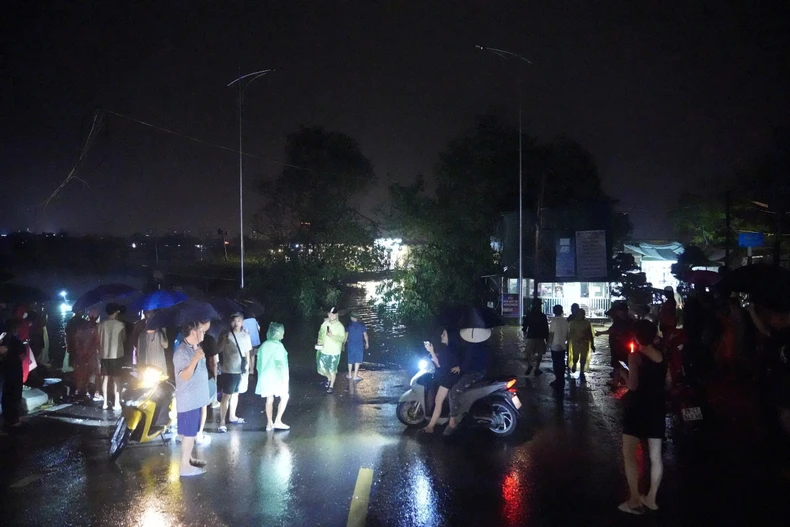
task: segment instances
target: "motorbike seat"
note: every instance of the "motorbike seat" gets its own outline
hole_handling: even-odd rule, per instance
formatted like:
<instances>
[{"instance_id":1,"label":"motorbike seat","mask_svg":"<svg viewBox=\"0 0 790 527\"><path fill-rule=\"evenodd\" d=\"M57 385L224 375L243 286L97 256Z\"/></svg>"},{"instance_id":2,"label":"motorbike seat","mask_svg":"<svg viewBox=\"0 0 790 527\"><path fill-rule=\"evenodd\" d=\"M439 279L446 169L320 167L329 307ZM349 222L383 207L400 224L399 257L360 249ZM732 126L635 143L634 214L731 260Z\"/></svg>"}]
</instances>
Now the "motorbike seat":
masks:
<instances>
[{"instance_id":1,"label":"motorbike seat","mask_svg":"<svg viewBox=\"0 0 790 527\"><path fill-rule=\"evenodd\" d=\"M473 383L469 388L469 389L482 387L491 385L495 383L506 383L511 380L515 378L515 376L506 376L486 377Z\"/></svg>"}]
</instances>

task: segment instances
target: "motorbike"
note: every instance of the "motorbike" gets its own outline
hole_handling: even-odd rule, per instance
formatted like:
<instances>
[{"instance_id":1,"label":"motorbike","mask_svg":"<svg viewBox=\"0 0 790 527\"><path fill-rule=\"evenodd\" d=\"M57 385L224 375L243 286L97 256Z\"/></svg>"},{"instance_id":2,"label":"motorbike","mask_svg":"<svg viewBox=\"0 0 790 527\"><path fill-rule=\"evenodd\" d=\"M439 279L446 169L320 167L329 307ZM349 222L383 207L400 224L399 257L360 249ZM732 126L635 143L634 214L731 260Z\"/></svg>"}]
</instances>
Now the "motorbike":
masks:
<instances>
[{"instance_id":1,"label":"motorbike","mask_svg":"<svg viewBox=\"0 0 790 527\"><path fill-rule=\"evenodd\" d=\"M131 379L124 385L121 393L122 405L122 414L116 422L114 432L111 437L108 451L110 462L118 459L130 441L141 443L150 442L159 437L166 443L165 434L172 424L172 413L174 401L175 386L168 381L168 376L159 369L151 366L144 366L131 372Z\"/></svg>"},{"instance_id":2,"label":"motorbike","mask_svg":"<svg viewBox=\"0 0 790 527\"><path fill-rule=\"evenodd\" d=\"M521 403L515 387L516 379L510 377L499 379L483 379L473 384L462 393L460 402L465 417L459 425L486 428L496 437L506 437L514 433L519 423ZM419 364L419 370L410 380L410 388L400 397L396 410L397 418L406 426L414 428L426 425L433 412L436 391L438 387L430 361L422 360ZM438 424L446 424L449 420L449 396L444 402L441 415Z\"/></svg>"}]
</instances>

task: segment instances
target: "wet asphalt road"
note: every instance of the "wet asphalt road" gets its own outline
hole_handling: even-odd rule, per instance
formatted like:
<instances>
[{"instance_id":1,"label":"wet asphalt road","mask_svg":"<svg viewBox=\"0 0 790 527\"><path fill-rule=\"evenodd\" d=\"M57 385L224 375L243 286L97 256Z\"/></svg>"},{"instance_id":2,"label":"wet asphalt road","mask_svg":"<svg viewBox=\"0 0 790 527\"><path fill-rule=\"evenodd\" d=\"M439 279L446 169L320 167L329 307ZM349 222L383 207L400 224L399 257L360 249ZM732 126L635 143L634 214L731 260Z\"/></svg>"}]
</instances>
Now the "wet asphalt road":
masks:
<instances>
[{"instance_id":1,"label":"wet asphalt road","mask_svg":"<svg viewBox=\"0 0 790 527\"><path fill-rule=\"evenodd\" d=\"M556 398L548 386L553 374L519 379L523 419L516 436L499 442L478 431L467 431L452 443L406 430L395 417L395 405L413 371L382 369L364 372L364 380L351 389L343 376L334 395L324 394L308 358L292 357L291 403L284 419L293 427L289 432L265 432L264 402L250 393L242 396L239 413L249 424L233 426L228 434L215 434L216 423L206 426L213 439L212 445L199 447L199 455L209 462L207 475L187 480L178 478L179 444L164 445L161 441L129 447L117 463L108 463L106 453L113 413L74 405L28 417L23 430L0 439L0 516L2 525L182 525L343 526L352 518L371 526L454 525L733 525L782 524L790 483L786 476L787 458L759 431L749 410L719 410L697 442L685 439L679 428L671 429L665 447L665 475L658 501L663 510L640 517L625 516L615 508L626 496L621 457L618 400L622 393L607 389L605 342L601 339L586 386L571 382L563 399ZM523 372L516 329L506 328L495 333L498 371ZM547 354L542 369L550 369Z\"/></svg>"}]
</instances>

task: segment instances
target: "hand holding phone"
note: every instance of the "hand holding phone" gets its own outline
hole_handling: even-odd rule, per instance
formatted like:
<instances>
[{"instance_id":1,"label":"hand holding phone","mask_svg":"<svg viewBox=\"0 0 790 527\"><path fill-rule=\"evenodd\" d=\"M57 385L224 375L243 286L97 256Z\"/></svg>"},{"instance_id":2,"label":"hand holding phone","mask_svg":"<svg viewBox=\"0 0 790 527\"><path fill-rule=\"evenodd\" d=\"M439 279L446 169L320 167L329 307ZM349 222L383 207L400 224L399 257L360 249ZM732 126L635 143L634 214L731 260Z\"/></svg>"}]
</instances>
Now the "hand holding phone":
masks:
<instances>
[{"instance_id":1,"label":"hand holding phone","mask_svg":"<svg viewBox=\"0 0 790 527\"><path fill-rule=\"evenodd\" d=\"M629 371L629 368L627 364L623 361L619 361L619 364L627 371Z\"/></svg>"}]
</instances>

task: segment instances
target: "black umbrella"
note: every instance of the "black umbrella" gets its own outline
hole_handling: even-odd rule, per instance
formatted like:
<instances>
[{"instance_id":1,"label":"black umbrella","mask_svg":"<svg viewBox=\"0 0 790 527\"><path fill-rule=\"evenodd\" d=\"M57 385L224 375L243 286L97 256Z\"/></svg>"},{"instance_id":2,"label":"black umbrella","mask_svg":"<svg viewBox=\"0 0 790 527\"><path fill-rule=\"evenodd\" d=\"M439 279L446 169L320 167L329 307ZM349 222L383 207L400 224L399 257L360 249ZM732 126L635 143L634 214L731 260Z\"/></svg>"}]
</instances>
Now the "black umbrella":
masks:
<instances>
[{"instance_id":1,"label":"black umbrella","mask_svg":"<svg viewBox=\"0 0 790 527\"><path fill-rule=\"evenodd\" d=\"M0 301L10 303L16 302L19 303L29 303L46 302L52 300L52 296L46 293L40 289L35 287L11 283L2 283L0 286Z\"/></svg>"},{"instance_id":2,"label":"black umbrella","mask_svg":"<svg viewBox=\"0 0 790 527\"><path fill-rule=\"evenodd\" d=\"M443 312L439 317L439 323L444 327L454 330L459 330L465 328L491 328L503 325L503 321L497 312L491 308L485 307L462 306L448 309Z\"/></svg>"},{"instance_id":3,"label":"black umbrella","mask_svg":"<svg viewBox=\"0 0 790 527\"><path fill-rule=\"evenodd\" d=\"M129 285L118 283L112 283L110 284L104 284L92 289L85 293L76 300L72 307L72 311L76 313L84 311L94 305L107 302L111 300L122 300L138 293L137 289Z\"/></svg>"},{"instance_id":4,"label":"black umbrella","mask_svg":"<svg viewBox=\"0 0 790 527\"><path fill-rule=\"evenodd\" d=\"M728 273L725 278L716 284L715 288L725 294L732 292L748 293L751 300L755 303L776 311L790 311L790 270L780 267L761 263L741 267Z\"/></svg>"},{"instance_id":5,"label":"black umbrella","mask_svg":"<svg viewBox=\"0 0 790 527\"><path fill-rule=\"evenodd\" d=\"M158 329L170 327L179 327L189 323L216 320L222 317L212 305L206 302L189 299L170 307L163 309L154 315L146 324L146 329Z\"/></svg>"},{"instance_id":6,"label":"black umbrella","mask_svg":"<svg viewBox=\"0 0 790 527\"><path fill-rule=\"evenodd\" d=\"M253 299L241 299L237 301L242 305L245 318L255 318L261 316L265 313L265 309L263 305L259 302Z\"/></svg>"},{"instance_id":7,"label":"black umbrella","mask_svg":"<svg viewBox=\"0 0 790 527\"><path fill-rule=\"evenodd\" d=\"M209 298L206 302L212 306L219 314L222 319L227 319L232 315L238 313L244 314L244 306L240 301L229 298L218 298Z\"/></svg>"}]
</instances>

